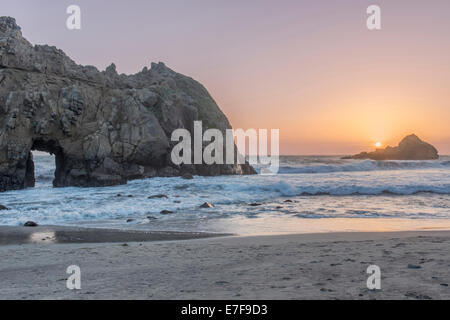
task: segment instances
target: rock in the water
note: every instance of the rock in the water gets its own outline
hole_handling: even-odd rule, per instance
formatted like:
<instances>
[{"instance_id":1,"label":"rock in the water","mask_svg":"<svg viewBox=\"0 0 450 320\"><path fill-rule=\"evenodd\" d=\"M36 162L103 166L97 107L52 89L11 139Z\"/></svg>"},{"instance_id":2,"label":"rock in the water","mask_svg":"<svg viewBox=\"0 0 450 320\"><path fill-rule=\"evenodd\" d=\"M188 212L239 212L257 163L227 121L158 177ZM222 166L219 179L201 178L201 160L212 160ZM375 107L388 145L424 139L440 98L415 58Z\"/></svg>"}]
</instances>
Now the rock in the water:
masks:
<instances>
[{"instance_id":1,"label":"rock in the water","mask_svg":"<svg viewBox=\"0 0 450 320\"><path fill-rule=\"evenodd\" d=\"M126 222L129 223L135 221L134 219L130 218L131 219L127 219Z\"/></svg>"},{"instance_id":2,"label":"rock in the water","mask_svg":"<svg viewBox=\"0 0 450 320\"><path fill-rule=\"evenodd\" d=\"M53 185L57 187L72 186L105 186L125 183L129 180L159 176L167 177L178 176L187 169L172 164L170 155L174 144L170 140L173 130L183 127L193 133L193 121L202 121L204 130L214 127L223 133L232 126L204 87L193 79L175 72L162 63L154 64L133 75L117 74L114 63L101 73L95 67L78 65L59 49L46 45L33 45L22 36L21 30L12 17L0 17L0 191L33 187L35 183L32 149L56 154L56 170ZM189 165L189 172L195 175L255 174L254 169L249 164L215 165L197 164Z\"/></svg>"},{"instance_id":3,"label":"rock in the water","mask_svg":"<svg viewBox=\"0 0 450 320\"><path fill-rule=\"evenodd\" d=\"M157 199L164 198L168 198L168 196L164 194L155 194L157 195L152 195L147 198L150 199Z\"/></svg>"},{"instance_id":4,"label":"rock in the water","mask_svg":"<svg viewBox=\"0 0 450 320\"><path fill-rule=\"evenodd\" d=\"M436 148L430 144L423 141L415 135L413 134L406 137L401 141L397 147L391 147L389 146L384 149L378 149L372 152L363 152L359 154L352 156L345 157L342 159L361 159L384 160L435 160L439 158L438 152Z\"/></svg>"},{"instance_id":5,"label":"rock in the water","mask_svg":"<svg viewBox=\"0 0 450 320\"><path fill-rule=\"evenodd\" d=\"M5 210L9 210L6 206L2 205L0 205L0 211Z\"/></svg>"},{"instance_id":6,"label":"rock in the water","mask_svg":"<svg viewBox=\"0 0 450 320\"><path fill-rule=\"evenodd\" d=\"M36 222L32 221L28 221L24 223L24 226L27 227L37 227L38 225Z\"/></svg>"},{"instance_id":7,"label":"rock in the water","mask_svg":"<svg viewBox=\"0 0 450 320\"><path fill-rule=\"evenodd\" d=\"M187 180L194 179L193 175L189 173L186 173L181 176L182 178Z\"/></svg>"},{"instance_id":8,"label":"rock in the water","mask_svg":"<svg viewBox=\"0 0 450 320\"><path fill-rule=\"evenodd\" d=\"M208 202L203 203L200 207L201 208L213 208L214 206L214 205Z\"/></svg>"},{"instance_id":9,"label":"rock in the water","mask_svg":"<svg viewBox=\"0 0 450 320\"><path fill-rule=\"evenodd\" d=\"M250 203L249 206L256 207L256 206L260 206L263 204L259 203Z\"/></svg>"},{"instance_id":10,"label":"rock in the water","mask_svg":"<svg viewBox=\"0 0 450 320\"><path fill-rule=\"evenodd\" d=\"M412 264L408 264L408 269L421 269L421 266Z\"/></svg>"},{"instance_id":11,"label":"rock in the water","mask_svg":"<svg viewBox=\"0 0 450 320\"><path fill-rule=\"evenodd\" d=\"M173 214L175 212L168 210L163 210L159 213L165 215L169 214Z\"/></svg>"}]
</instances>

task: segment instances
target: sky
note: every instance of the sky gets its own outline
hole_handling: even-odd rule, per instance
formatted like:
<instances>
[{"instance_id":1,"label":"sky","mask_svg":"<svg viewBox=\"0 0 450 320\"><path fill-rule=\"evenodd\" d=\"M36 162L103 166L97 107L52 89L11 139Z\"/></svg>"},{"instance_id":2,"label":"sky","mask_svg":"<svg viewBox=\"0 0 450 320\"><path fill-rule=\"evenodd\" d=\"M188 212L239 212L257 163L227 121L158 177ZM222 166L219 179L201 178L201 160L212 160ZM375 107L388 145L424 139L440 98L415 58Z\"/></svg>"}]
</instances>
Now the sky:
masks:
<instances>
[{"instance_id":1,"label":"sky","mask_svg":"<svg viewBox=\"0 0 450 320\"><path fill-rule=\"evenodd\" d=\"M373 149L376 142L394 146L406 135L414 133L437 147L441 154L450 154L450 1L446 0L341 0L302 1L298 0L132 0L128 1L84 0L23 0L1 1L0 14L14 17L28 40L34 44L50 44L61 49L79 64L96 66L100 71L113 62L121 73L134 73L153 62L161 61L176 71L191 76L205 86L229 119L234 128L280 129L280 154L350 154ZM81 30L67 30L66 25L66 9L71 3L81 7ZM381 7L381 30L368 31L366 8L373 3Z\"/></svg>"}]
</instances>

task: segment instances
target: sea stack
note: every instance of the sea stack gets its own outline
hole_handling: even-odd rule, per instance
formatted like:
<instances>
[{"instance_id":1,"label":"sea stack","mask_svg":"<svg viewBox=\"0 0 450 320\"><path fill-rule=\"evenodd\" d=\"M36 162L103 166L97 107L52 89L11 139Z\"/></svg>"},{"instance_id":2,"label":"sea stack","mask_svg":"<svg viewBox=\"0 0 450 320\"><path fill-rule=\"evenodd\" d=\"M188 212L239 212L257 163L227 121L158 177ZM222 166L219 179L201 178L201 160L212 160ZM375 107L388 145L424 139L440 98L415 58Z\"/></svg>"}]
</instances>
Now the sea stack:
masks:
<instances>
[{"instance_id":1,"label":"sea stack","mask_svg":"<svg viewBox=\"0 0 450 320\"><path fill-rule=\"evenodd\" d=\"M255 174L254 169L249 164L217 165L174 165L169 156L174 143L169 140L174 129L183 128L193 133L193 121L202 121L203 129L216 128L225 134L225 130L231 128L230 123L204 87L193 79L175 72L161 63L152 63L150 69L146 68L134 75L117 74L114 63L100 73L95 67L78 65L59 49L46 45L33 45L22 37L21 29L12 17L0 17L0 191L25 188L34 186L34 166L31 150L39 150L55 154L56 162L54 186L102 186L122 184L131 179L145 178L158 176Z\"/></svg>"},{"instance_id":2,"label":"sea stack","mask_svg":"<svg viewBox=\"0 0 450 320\"><path fill-rule=\"evenodd\" d=\"M361 159L384 160L435 160L439 158L438 152L436 148L430 144L421 140L419 137L413 134L407 136L401 141L397 147L391 147L389 146L384 149L378 149L373 152L363 152L353 156L345 157L342 159Z\"/></svg>"}]
</instances>

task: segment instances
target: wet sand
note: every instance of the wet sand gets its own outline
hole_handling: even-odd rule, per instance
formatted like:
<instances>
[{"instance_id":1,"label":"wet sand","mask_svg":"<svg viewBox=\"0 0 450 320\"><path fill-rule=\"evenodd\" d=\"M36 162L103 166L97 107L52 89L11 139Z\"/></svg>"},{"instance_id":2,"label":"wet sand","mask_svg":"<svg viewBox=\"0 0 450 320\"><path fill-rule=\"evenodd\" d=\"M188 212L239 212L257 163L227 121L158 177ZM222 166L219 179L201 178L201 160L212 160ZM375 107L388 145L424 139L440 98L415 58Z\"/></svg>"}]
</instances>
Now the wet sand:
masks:
<instances>
[{"instance_id":1,"label":"wet sand","mask_svg":"<svg viewBox=\"0 0 450 320\"><path fill-rule=\"evenodd\" d=\"M138 232L128 232L112 237L120 243L99 243L105 231L91 230L72 233L67 231L71 235L59 244L48 242L32 243L15 240L0 247L0 299L450 299L450 231L341 233L240 237L224 237L189 240L159 241L155 234L145 236L154 241L144 242ZM66 267L76 264L81 268L81 290L67 290L66 285ZM381 268L381 290L372 291L367 288L367 267L374 264ZM5 233L6 228L0 228L1 237L12 238ZM46 227L41 227L24 233L44 231ZM83 240L96 239L96 243L78 243ZM168 240L168 233L159 240ZM14 228L9 231L10 235L15 233ZM74 234L85 234L79 238Z\"/></svg>"},{"instance_id":2,"label":"wet sand","mask_svg":"<svg viewBox=\"0 0 450 320\"><path fill-rule=\"evenodd\" d=\"M161 241L196 239L207 238L221 236L226 236L227 234L187 232L153 231L142 231L122 230L91 228L67 227L61 226L16 227L0 226L0 245L26 244L37 243L43 244L84 243L97 243L136 242Z\"/></svg>"}]
</instances>

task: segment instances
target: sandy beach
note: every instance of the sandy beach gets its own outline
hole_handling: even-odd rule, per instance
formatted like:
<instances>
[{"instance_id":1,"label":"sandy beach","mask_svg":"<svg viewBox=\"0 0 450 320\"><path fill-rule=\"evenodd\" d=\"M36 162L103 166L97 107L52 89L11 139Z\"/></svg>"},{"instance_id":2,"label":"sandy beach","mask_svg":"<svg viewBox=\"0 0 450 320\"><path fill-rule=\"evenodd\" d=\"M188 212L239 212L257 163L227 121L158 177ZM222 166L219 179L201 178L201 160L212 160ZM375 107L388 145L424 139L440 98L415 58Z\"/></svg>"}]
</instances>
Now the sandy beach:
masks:
<instances>
[{"instance_id":1,"label":"sandy beach","mask_svg":"<svg viewBox=\"0 0 450 320\"><path fill-rule=\"evenodd\" d=\"M196 234L124 232L120 231L56 227L21 228L17 227L1 227L0 264L0 299L450 299L450 265L450 231L350 233L335 233L245 237L229 236L210 237L213 235ZM381 268L381 290L372 291L366 288L366 268L373 263ZM66 268L70 265L78 265L81 269L81 290L67 290L66 285Z\"/></svg>"}]
</instances>

